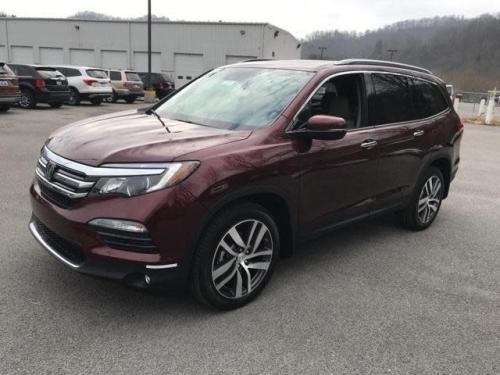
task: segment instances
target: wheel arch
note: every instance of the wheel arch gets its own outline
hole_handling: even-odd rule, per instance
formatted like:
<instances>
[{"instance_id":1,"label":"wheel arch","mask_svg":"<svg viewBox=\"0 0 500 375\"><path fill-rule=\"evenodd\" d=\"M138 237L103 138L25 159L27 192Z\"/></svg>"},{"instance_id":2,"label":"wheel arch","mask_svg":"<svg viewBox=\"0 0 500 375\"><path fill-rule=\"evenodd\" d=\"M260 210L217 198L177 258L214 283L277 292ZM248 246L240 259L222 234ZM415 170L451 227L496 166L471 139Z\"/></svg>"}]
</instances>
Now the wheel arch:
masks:
<instances>
[{"instance_id":1,"label":"wheel arch","mask_svg":"<svg viewBox=\"0 0 500 375\"><path fill-rule=\"evenodd\" d=\"M280 249L280 257L284 258L289 257L293 254L296 244L296 219L294 213L290 208L292 206L284 195L272 188L266 189L254 188L252 189L246 189L226 195L215 202L210 206L208 212L203 219L190 244L184 262L188 269L187 275L191 272L192 261L200 239L213 218L222 211L232 206L248 202L252 202L261 205L271 213L275 219L279 231L281 244Z\"/></svg>"},{"instance_id":2,"label":"wheel arch","mask_svg":"<svg viewBox=\"0 0 500 375\"><path fill-rule=\"evenodd\" d=\"M451 182L451 169L452 171L451 160L445 156L441 156L434 159L429 163L429 167L434 167L440 170L443 176L445 184L443 198L444 200L448 195Z\"/></svg>"}]
</instances>

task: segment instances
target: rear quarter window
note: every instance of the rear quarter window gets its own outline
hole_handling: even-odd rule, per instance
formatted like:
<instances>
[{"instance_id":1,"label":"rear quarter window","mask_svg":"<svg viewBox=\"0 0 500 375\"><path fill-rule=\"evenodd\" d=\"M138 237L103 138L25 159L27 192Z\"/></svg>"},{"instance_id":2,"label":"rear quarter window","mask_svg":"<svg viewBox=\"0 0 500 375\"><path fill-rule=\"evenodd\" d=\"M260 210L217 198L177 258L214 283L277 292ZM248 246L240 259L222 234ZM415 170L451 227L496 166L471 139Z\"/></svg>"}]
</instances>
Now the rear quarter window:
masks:
<instances>
[{"instance_id":1,"label":"rear quarter window","mask_svg":"<svg viewBox=\"0 0 500 375\"><path fill-rule=\"evenodd\" d=\"M119 71L110 71L110 79L114 81L120 81L122 80L121 76L121 72Z\"/></svg>"},{"instance_id":2,"label":"rear quarter window","mask_svg":"<svg viewBox=\"0 0 500 375\"><path fill-rule=\"evenodd\" d=\"M437 114L447 109L448 105L438 86L424 80L414 79L413 84L414 88L413 93L415 110L419 118L426 118Z\"/></svg>"}]
</instances>

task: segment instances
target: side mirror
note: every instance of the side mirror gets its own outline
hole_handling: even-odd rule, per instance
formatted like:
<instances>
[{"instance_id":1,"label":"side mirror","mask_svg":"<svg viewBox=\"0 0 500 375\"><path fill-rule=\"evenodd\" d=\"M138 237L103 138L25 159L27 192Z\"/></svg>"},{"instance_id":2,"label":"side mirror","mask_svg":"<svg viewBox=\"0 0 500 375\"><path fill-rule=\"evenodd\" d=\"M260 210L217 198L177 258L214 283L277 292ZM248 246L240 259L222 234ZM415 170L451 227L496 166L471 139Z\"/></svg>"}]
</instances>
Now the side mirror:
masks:
<instances>
[{"instance_id":1,"label":"side mirror","mask_svg":"<svg viewBox=\"0 0 500 375\"><path fill-rule=\"evenodd\" d=\"M334 140L343 138L347 132L346 127L346 122L343 118L339 117L323 115L314 115L307 122L305 128L303 128L289 133L303 138L325 140Z\"/></svg>"}]
</instances>

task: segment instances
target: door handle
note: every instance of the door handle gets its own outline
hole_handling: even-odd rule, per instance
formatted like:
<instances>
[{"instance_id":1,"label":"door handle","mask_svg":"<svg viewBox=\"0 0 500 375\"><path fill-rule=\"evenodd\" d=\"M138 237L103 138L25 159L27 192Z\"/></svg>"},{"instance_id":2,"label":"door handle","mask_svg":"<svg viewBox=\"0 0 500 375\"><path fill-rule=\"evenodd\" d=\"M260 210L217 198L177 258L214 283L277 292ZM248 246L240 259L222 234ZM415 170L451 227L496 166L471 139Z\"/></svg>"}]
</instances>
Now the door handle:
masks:
<instances>
[{"instance_id":1,"label":"door handle","mask_svg":"<svg viewBox=\"0 0 500 375\"><path fill-rule=\"evenodd\" d=\"M367 140L363 142L362 141L361 146L363 148L370 149L376 146L379 143L375 140Z\"/></svg>"},{"instance_id":2,"label":"door handle","mask_svg":"<svg viewBox=\"0 0 500 375\"><path fill-rule=\"evenodd\" d=\"M424 135L424 130L417 130L419 131L415 131L413 134L414 137L418 137Z\"/></svg>"}]
</instances>

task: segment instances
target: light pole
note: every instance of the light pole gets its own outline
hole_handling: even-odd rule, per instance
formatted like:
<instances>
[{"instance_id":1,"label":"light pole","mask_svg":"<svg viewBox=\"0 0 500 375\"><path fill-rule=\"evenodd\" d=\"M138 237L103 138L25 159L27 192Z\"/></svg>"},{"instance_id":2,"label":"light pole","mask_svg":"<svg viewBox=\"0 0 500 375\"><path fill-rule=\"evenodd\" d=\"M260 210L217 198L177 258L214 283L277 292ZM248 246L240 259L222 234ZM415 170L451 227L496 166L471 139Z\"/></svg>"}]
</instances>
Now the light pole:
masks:
<instances>
[{"instance_id":1,"label":"light pole","mask_svg":"<svg viewBox=\"0 0 500 375\"><path fill-rule=\"evenodd\" d=\"M323 58L323 55L324 51L328 48L326 47L318 47L318 48L320 51L320 60L324 59Z\"/></svg>"},{"instance_id":2,"label":"light pole","mask_svg":"<svg viewBox=\"0 0 500 375\"><path fill-rule=\"evenodd\" d=\"M152 22L151 9L151 0L148 0L148 72L147 89L151 89L151 76L152 62L151 39L151 26Z\"/></svg>"},{"instance_id":3,"label":"light pole","mask_svg":"<svg viewBox=\"0 0 500 375\"><path fill-rule=\"evenodd\" d=\"M386 51L390 53L390 61L393 61L393 58L394 54L398 52L398 49L389 49Z\"/></svg>"}]
</instances>

